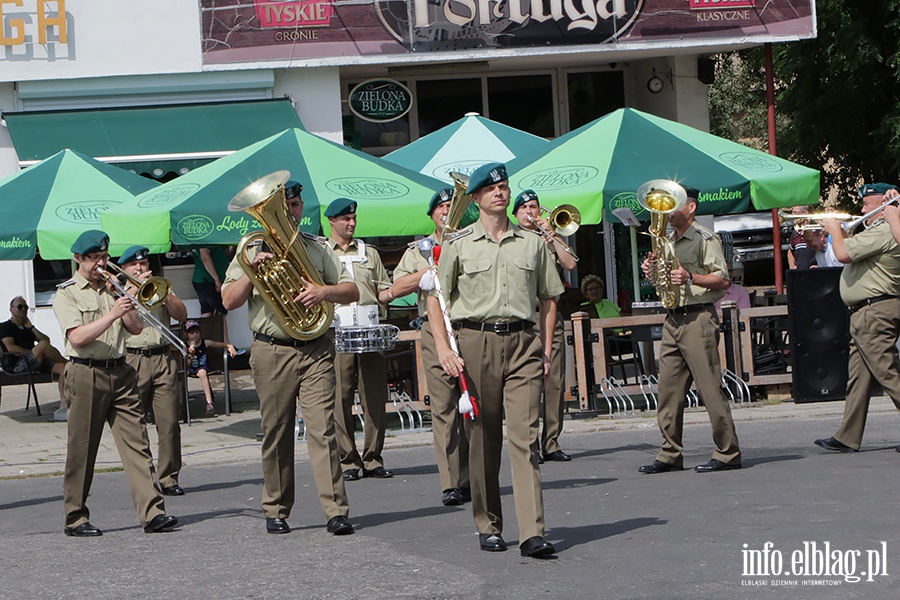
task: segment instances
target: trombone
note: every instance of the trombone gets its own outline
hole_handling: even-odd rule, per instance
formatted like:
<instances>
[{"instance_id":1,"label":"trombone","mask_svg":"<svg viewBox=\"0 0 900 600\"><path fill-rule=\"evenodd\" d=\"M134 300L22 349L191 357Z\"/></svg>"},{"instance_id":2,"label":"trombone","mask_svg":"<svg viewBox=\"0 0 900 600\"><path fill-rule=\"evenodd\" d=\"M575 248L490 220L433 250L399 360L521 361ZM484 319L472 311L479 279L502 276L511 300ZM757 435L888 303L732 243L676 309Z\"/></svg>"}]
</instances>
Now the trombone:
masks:
<instances>
[{"instance_id":1,"label":"trombone","mask_svg":"<svg viewBox=\"0 0 900 600\"><path fill-rule=\"evenodd\" d=\"M537 233L543 237L546 237L561 245L565 251L577 262L579 258L571 248L570 246L560 239L556 239L556 235L563 236L568 236L573 234L579 229L581 221L581 215L577 208L568 204L563 204L558 206L551 211L542 206L538 206L542 214L549 213L548 220L554 231L547 230L534 218L527 216L528 222L538 229Z\"/></svg>"},{"instance_id":2,"label":"trombone","mask_svg":"<svg viewBox=\"0 0 900 600\"><path fill-rule=\"evenodd\" d=\"M98 266L97 270L103 279L114 287L119 296L123 296L129 299L145 322L156 330L185 357L188 353L185 342L161 322L157 317L152 314L152 309L162 304L170 292L172 285L168 279L158 276L153 276L143 281L125 271L114 263L108 263L107 267L112 269L113 273ZM126 290L123 280L137 288L137 294L133 295Z\"/></svg>"},{"instance_id":3,"label":"trombone","mask_svg":"<svg viewBox=\"0 0 900 600\"><path fill-rule=\"evenodd\" d=\"M799 225L795 225L795 229L801 232L806 231L819 230L823 229L820 221L826 219L833 219L841 221L842 229L846 232L850 232L873 216L884 210L884 208L892 204L897 204L900 200L900 196L889 200L872 210L860 216L856 216L845 213L833 213L827 212L802 215L795 215L779 210L779 222L782 223L786 220L803 220L814 221L811 223Z\"/></svg>"}]
</instances>

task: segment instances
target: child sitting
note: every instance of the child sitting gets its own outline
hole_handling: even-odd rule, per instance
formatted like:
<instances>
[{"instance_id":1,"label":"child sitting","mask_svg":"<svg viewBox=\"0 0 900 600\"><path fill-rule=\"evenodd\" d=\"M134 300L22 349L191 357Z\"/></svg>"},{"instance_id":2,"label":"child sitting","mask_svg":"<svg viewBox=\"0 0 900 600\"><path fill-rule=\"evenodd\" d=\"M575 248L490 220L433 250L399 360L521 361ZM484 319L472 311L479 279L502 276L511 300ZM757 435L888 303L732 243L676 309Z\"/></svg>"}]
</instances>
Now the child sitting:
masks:
<instances>
[{"instance_id":1,"label":"child sitting","mask_svg":"<svg viewBox=\"0 0 900 600\"><path fill-rule=\"evenodd\" d=\"M188 342L187 371L189 376L195 376L200 379L207 403L206 415L211 416L215 415L213 396L208 376L207 357L207 348L226 348L232 358L236 355L236 349L232 344L210 340L201 339L200 327L197 321L189 320L184 324Z\"/></svg>"}]
</instances>

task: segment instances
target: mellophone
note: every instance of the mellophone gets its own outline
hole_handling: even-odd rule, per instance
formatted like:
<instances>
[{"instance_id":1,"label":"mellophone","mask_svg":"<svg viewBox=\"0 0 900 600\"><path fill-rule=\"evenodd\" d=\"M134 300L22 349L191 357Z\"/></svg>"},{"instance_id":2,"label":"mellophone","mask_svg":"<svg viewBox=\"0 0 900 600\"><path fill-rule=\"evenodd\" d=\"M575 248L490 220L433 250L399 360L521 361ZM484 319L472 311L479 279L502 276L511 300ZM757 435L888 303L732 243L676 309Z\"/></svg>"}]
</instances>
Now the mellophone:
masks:
<instances>
[{"instance_id":1,"label":"mellophone","mask_svg":"<svg viewBox=\"0 0 900 600\"><path fill-rule=\"evenodd\" d=\"M379 325L378 306L359 306L354 304L335 307L335 348L337 352L346 353L364 353L390 350L395 347L399 334L399 327L392 325Z\"/></svg>"}]
</instances>

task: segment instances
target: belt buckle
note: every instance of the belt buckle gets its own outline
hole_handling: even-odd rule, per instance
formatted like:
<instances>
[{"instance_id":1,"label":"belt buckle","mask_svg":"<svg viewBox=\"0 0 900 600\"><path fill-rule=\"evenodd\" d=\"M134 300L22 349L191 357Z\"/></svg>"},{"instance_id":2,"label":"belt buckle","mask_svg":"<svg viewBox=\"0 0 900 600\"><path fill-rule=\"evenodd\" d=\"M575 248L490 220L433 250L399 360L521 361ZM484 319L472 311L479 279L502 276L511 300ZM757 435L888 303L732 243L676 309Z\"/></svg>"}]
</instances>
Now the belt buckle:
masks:
<instances>
[{"instance_id":1,"label":"belt buckle","mask_svg":"<svg viewBox=\"0 0 900 600\"><path fill-rule=\"evenodd\" d=\"M499 334L504 333L510 333L510 325L507 321L493 324L493 328L494 332Z\"/></svg>"}]
</instances>

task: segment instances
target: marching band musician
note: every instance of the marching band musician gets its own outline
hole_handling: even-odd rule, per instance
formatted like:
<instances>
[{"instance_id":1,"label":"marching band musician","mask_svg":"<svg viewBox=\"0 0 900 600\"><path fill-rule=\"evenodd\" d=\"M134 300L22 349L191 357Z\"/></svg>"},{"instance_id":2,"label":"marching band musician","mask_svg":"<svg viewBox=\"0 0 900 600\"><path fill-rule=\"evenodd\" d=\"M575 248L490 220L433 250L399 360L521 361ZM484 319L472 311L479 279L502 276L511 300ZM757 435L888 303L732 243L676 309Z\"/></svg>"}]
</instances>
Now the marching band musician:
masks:
<instances>
[{"instance_id":1,"label":"marching band musician","mask_svg":"<svg viewBox=\"0 0 900 600\"><path fill-rule=\"evenodd\" d=\"M543 414L543 429L541 439L541 456L538 462L549 461L570 461L571 457L561 449L558 440L563 428L563 420L565 405L565 347L564 322L562 314L557 309L556 326L554 331L550 370L544 389ZM513 215L521 228L538 233L542 231L551 233L553 237L545 236L544 240L556 260L558 267L564 271L572 271L576 265L575 257L565 251L561 238L554 232L548 221L541 216L542 209L539 203L539 197L532 189L522 191L516 198L513 207Z\"/></svg>"},{"instance_id":2,"label":"marching band musician","mask_svg":"<svg viewBox=\"0 0 900 600\"><path fill-rule=\"evenodd\" d=\"M383 352L375 351L360 353L337 353L335 360L338 395L338 408L336 412L336 429L339 454L344 479L348 481L358 480L362 477L389 478L394 474L385 468L382 456L385 434L385 411L388 398L387 364ZM346 198L336 198L324 212L331 225L331 233L328 243L359 289L359 301L347 306L336 306L335 326L371 325L354 321L367 310L379 312L377 282L387 282L388 275L375 248L354 237L357 219L356 214L357 203ZM353 405L357 387L364 412L364 449L361 457L355 443Z\"/></svg>"},{"instance_id":3,"label":"marching band musician","mask_svg":"<svg viewBox=\"0 0 900 600\"><path fill-rule=\"evenodd\" d=\"M471 500L468 459L469 446L457 404L460 393L456 379L447 375L439 363L431 325L427 319L426 293L419 286L423 276L430 271L429 264L416 246L407 249L394 271L394 282L392 286L379 293L379 301L387 305L394 299L418 290L418 316L422 319L421 336L422 354L432 417L432 429L442 492L441 503L446 506L456 506ZM435 225L435 233L430 236L438 245L443 243L444 223L450 210L453 193L452 187L438 190L430 200L427 213Z\"/></svg>"},{"instance_id":4,"label":"marching band musician","mask_svg":"<svg viewBox=\"0 0 900 600\"><path fill-rule=\"evenodd\" d=\"M836 452L854 452L859 450L864 433L873 380L879 383L898 409L900 409L900 373L897 344L900 333L900 247L891 232L892 228L888 221L895 221L897 216L895 207L886 207L883 214L875 213L866 220L864 231L849 238L839 222L833 219L822 219L822 227L831 235L835 258L845 265L841 273L840 286L841 298L850 310L850 345L846 399L842 423L833 437L815 440L817 446ZM862 185L858 191L865 214L875 210L887 199L897 196L897 187L882 183Z\"/></svg>"},{"instance_id":5,"label":"marching band musician","mask_svg":"<svg viewBox=\"0 0 900 600\"><path fill-rule=\"evenodd\" d=\"M470 445L469 463L473 513L481 550L495 552L508 549L502 535L503 523L499 475L503 437L503 413L505 408L516 512L519 527L521 555L536 558L553 554L556 550L544 537L544 512L538 456L539 404L543 382L549 371L557 298L564 290L546 245L537 237L512 226L507 214L510 198L507 171L503 163L488 163L473 171L467 191L480 209L479 221L443 247L438 274L448 305L450 317L458 328L459 356L452 351L437 297L428 296L429 322L433 328L440 363L450 377L467 376L479 410L476 419L465 422Z\"/></svg>"},{"instance_id":6,"label":"marching band musician","mask_svg":"<svg viewBox=\"0 0 900 600\"><path fill-rule=\"evenodd\" d=\"M680 264L670 275L672 284L684 287L680 306L670 309L664 324L659 363L659 397L657 419L663 438L663 444L654 462L639 468L640 473L652 474L683 470L683 420L686 394L694 382L709 415L715 447L712 458L708 462L695 467L694 471L705 473L741 468L741 454L729 404L722 394L720 361L718 352L719 324L714 302L722 296L728 284L728 270L720 240L713 232L695 222L699 191L686 187L687 200L682 208L669 214L669 223L674 229L674 252ZM649 258L642 263L643 274L649 276L651 266Z\"/></svg>"},{"instance_id":7,"label":"marching band musician","mask_svg":"<svg viewBox=\"0 0 900 600\"><path fill-rule=\"evenodd\" d=\"M334 423L335 391L334 348L331 338L327 335L304 341L295 340L282 329L272 311L241 267L236 256L229 266L222 289L223 303L227 310L234 310L249 300L249 319L254 338L251 350L251 366L259 398L263 434L262 453L264 484L262 504L268 534L284 534L291 531L287 521L295 500L294 449L294 425L298 395L306 429L309 457L319 499L327 519L326 531L335 535L353 534L353 528L348 519L349 506L340 469ZM295 243L302 244L325 284L320 286L306 282L307 288L295 300L310 309L325 300L333 302L354 302L358 297L357 288L323 239L303 233ZM300 222L303 213L302 186L293 180L285 184L285 197L288 209L296 223ZM257 246L248 250L254 266L273 255Z\"/></svg>"},{"instance_id":8,"label":"marching band musician","mask_svg":"<svg viewBox=\"0 0 900 600\"><path fill-rule=\"evenodd\" d=\"M153 415L158 437L157 469L160 489L164 495L179 496L185 493L178 480L182 465L181 446L181 433L179 421L182 402L177 379L178 368L169 343L159 330L145 326L140 334L129 336L126 340L126 361L137 373L137 393L146 416ZM148 247L132 246L125 250L118 262L122 269L139 280L147 280L151 275ZM171 290L162 303L151 311L161 323L168 324L172 318L179 322L187 319L187 310L184 304Z\"/></svg>"},{"instance_id":9,"label":"marching band musician","mask_svg":"<svg viewBox=\"0 0 900 600\"><path fill-rule=\"evenodd\" d=\"M109 423L127 476L134 506L145 532L156 533L175 526L178 519L165 513L164 499L156 487L156 477L142 410L135 386L137 377L134 368L126 363L126 332L137 335L142 331L142 323L131 299L124 296L116 298L101 272L107 266L109 237L102 231L90 230L81 234L71 248L78 267L74 277L60 285L53 302L54 311L62 329L70 362L66 367L66 395L69 400L67 457L64 479L65 535L80 537L101 536L102 531L90 523L86 501L89 494L104 421Z\"/></svg>"}]
</instances>

